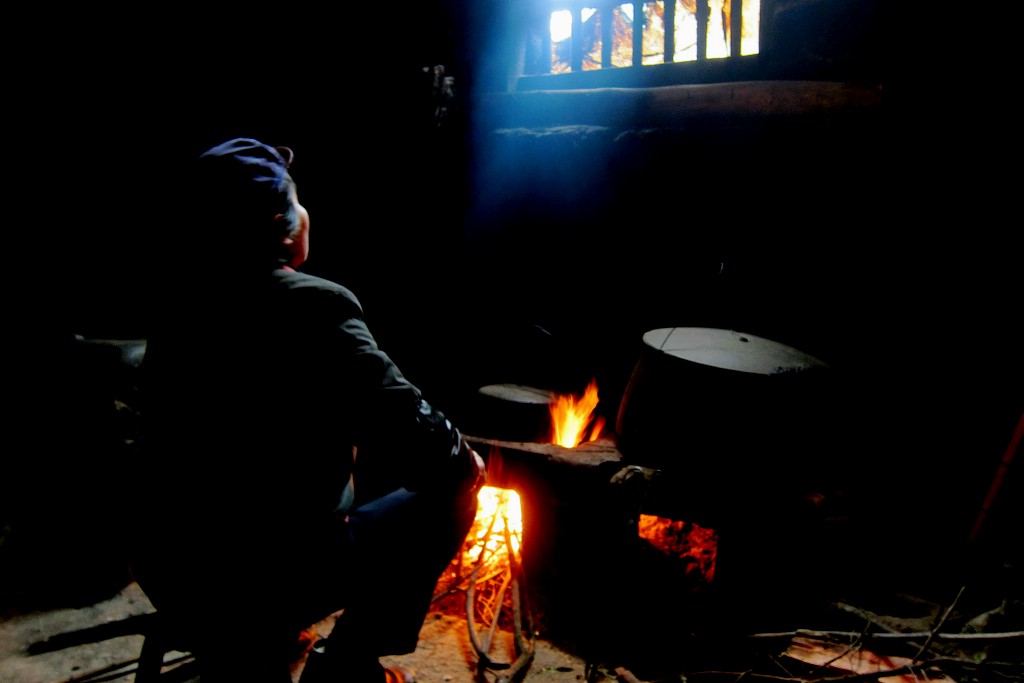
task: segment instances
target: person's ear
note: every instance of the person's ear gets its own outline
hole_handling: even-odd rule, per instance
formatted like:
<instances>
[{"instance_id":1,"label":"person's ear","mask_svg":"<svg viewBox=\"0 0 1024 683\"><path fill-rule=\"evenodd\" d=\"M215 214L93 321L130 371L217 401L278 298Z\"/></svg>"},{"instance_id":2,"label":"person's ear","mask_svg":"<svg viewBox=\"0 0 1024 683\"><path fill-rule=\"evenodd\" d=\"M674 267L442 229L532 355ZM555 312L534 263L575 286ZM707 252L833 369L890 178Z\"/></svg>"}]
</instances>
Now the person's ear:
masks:
<instances>
[{"instance_id":1,"label":"person's ear","mask_svg":"<svg viewBox=\"0 0 1024 683\"><path fill-rule=\"evenodd\" d=\"M304 210L298 212L300 223L298 229L281 238L281 243L288 258L288 264L295 269L308 259L309 245L308 233L309 227L308 215ZM285 220L284 214L278 214L274 220Z\"/></svg>"},{"instance_id":2,"label":"person's ear","mask_svg":"<svg viewBox=\"0 0 1024 683\"><path fill-rule=\"evenodd\" d=\"M293 231L285 234L281 237L281 243L284 245L288 245L294 243ZM274 223L282 223L285 219L285 214L276 214L273 219Z\"/></svg>"},{"instance_id":3,"label":"person's ear","mask_svg":"<svg viewBox=\"0 0 1024 683\"><path fill-rule=\"evenodd\" d=\"M282 245L288 246L294 243L294 233L290 232L283 235L280 240ZM284 214L280 213L274 216L273 221L276 225L277 224L284 222L286 218Z\"/></svg>"}]
</instances>

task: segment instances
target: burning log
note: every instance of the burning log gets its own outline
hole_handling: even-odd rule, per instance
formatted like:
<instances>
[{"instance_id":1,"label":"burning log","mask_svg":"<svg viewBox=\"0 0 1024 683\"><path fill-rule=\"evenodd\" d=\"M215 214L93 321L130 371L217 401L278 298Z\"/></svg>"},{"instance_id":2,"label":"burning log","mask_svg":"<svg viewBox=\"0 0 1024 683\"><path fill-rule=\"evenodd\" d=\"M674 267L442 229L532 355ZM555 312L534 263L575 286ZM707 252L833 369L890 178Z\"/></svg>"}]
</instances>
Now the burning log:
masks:
<instances>
[{"instance_id":1,"label":"burning log","mask_svg":"<svg viewBox=\"0 0 1024 683\"><path fill-rule=\"evenodd\" d=\"M531 664L534 656L532 617L525 592L525 578L519 557L522 541L522 513L519 495L513 490L484 486L478 494L479 504L476 518L467 536L463 551L439 581L435 591L434 602L461 591L465 594L465 613L469 638L478 658L477 664L478 676L483 681L486 673L497 673L496 683L511 681ZM512 630L513 637L511 662L501 662L493 656L498 628L502 625Z\"/></svg>"},{"instance_id":2,"label":"burning log","mask_svg":"<svg viewBox=\"0 0 1024 683\"><path fill-rule=\"evenodd\" d=\"M532 636L532 618L524 591L522 566L513 550L512 534L506 524L503 534L507 550L507 570L495 600L498 610L492 617L485 639L481 640L475 622L475 581L470 581L466 599L467 626L471 641L478 655L478 676L483 680L488 671L497 672L496 683L510 683L529 667L534 658L535 652ZM496 662L490 655L494 642L494 634L500 619L500 611L505 602L506 588L511 588L511 601L514 659L509 663Z\"/></svg>"}]
</instances>

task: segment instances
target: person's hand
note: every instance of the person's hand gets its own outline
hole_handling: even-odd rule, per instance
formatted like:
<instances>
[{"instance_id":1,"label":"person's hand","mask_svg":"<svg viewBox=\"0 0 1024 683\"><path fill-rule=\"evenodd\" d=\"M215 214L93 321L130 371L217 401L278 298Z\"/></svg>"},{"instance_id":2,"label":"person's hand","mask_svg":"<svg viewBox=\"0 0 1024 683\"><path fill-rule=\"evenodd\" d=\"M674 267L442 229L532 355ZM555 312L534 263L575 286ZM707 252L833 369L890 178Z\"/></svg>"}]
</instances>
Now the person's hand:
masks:
<instances>
[{"instance_id":1,"label":"person's hand","mask_svg":"<svg viewBox=\"0 0 1024 683\"><path fill-rule=\"evenodd\" d=\"M481 456L471 447L467 445L468 450L469 450L476 469L476 480L473 485L472 490L477 491L485 485L487 480L486 464Z\"/></svg>"},{"instance_id":2,"label":"person's hand","mask_svg":"<svg viewBox=\"0 0 1024 683\"><path fill-rule=\"evenodd\" d=\"M487 478L486 473L486 463L477 451L470 446L464 439L460 451L460 456L465 457L467 460L464 465L466 473L459 488L461 494L476 494L486 483Z\"/></svg>"}]
</instances>

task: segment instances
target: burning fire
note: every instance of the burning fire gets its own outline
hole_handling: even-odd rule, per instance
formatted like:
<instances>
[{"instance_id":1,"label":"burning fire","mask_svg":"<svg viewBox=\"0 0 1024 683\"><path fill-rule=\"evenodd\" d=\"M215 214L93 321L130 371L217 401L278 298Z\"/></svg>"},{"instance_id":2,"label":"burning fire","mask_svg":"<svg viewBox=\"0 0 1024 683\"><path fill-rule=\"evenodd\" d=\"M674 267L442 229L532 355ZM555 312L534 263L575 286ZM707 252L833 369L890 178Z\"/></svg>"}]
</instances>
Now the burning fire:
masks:
<instances>
[{"instance_id":1,"label":"burning fire","mask_svg":"<svg viewBox=\"0 0 1024 683\"><path fill-rule=\"evenodd\" d=\"M483 564L491 570L508 564L508 550L509 544L517 557L521 546L523 525L520 496L515 490L484 486L478 493L478 511L467 537L463 560L465 564L471 566L479 562L483 555Z\"/></svg>"},{"instance_id":2,"label":"burning fire","mask_svg":"<svg viewBox=\"0 0 1024 683\"><path fill-rule=\"evenodd\" d=\"M439 578L431 601L466 616L474 648L481 654L488 652L494 642L495 628L520 628L521 615L515 602L521 598L518 581L521 568L520 550L522 541L523 520L520 496L515 490L484 485L477 495L478 505L475 519L463 543L462 548ZM459 595L465 596L457 602L448 599Z\"/></svg>"},{"instance_id":3,"label":"burning fire","mask_svg":"<svg viewBox=\"0 0 1024 683\"><path fill-rule=\"evenodd\" d=\"M692 523L664 518L652 515L640 514L638 522L638 535L667 556L675 558L688 558L693 561L689 569L697 572L705 581L710 582L714 579L718 542L718 534L715 530L704 528Z\"/></svg>"},{"instance_id":4,"label":"burning fire","mask_svg":"<svg viewBox=\"0 0 1024 683\"><path fill-rule=\"evenodd\" d=\"M599 402L598 388L595 380L591 380L582 397L578 398L572 394L564 395L554 394L549 404L552 426L551 443L568 448L574 448L585 440L594 441L599 437L604 426L604 419L600 416L594 416L594 411Z\"/></svg>"},{"instance_id":5,"label":"burning fire","mask_svg":"<svg viewBox=\"0 0 1024 683\"><path fill-rule=\"evenodd\" d=\"M460 591L468 590L470 585L475 586L478 594L486 591L486 586L506 575L519 560L522 541L523 520L520 496L515 490L484 485L477 494L478 502L477 513L462 546L462 551L455 556L446 572L441 576L435 589L434 601ZM513 555L510 560L510 548Z\"/></svg>"}]
</instances>

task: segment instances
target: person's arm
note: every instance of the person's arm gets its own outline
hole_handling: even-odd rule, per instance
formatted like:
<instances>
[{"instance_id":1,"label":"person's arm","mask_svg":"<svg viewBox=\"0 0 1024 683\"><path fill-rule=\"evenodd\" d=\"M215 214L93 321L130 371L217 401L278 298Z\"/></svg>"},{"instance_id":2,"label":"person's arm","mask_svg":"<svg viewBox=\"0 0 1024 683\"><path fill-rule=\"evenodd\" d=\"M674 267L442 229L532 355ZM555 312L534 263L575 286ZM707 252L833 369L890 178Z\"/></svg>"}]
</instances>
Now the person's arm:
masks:
<instances>
[{"instance_id":1,"label":"person's arm","mask_svg":"<svg viewBox=\"0 0 1024 683\"><path fill-rule=\"evenodd\" d=\"M450 487L456 491L479 487L483 483L485 464L447 417L423 397L420 389L408 380L393 361L378 345L362 316L362 311L355 298L351 297L351 306L338 329L351 354L348 369L354 390L351 401L356 430L357 450L374 453L372 457L383 457L400 469L392 474L407 488L413 490L425 487Z\"/></svg>"}]
</instances>

